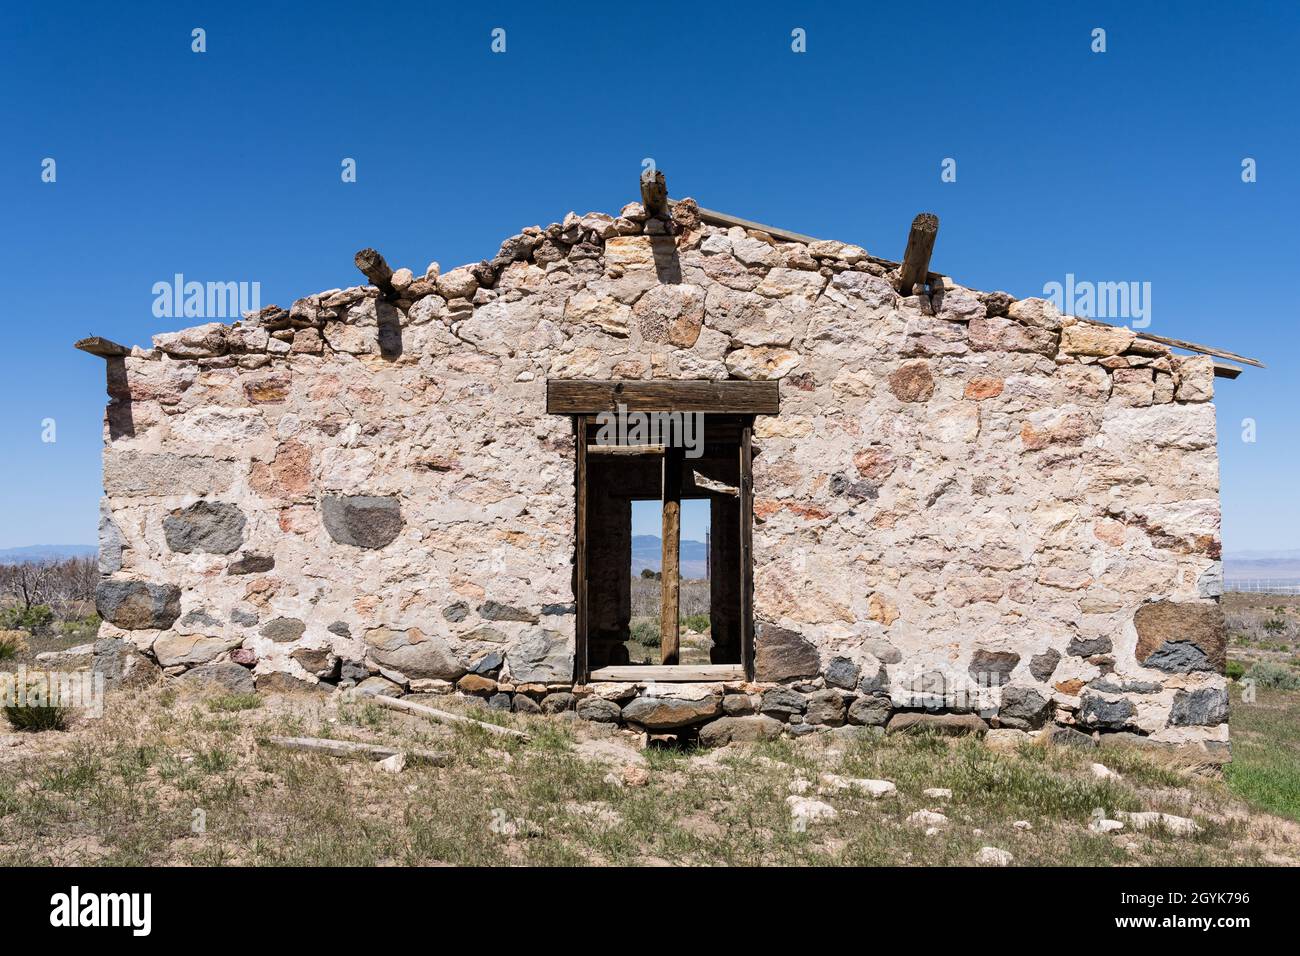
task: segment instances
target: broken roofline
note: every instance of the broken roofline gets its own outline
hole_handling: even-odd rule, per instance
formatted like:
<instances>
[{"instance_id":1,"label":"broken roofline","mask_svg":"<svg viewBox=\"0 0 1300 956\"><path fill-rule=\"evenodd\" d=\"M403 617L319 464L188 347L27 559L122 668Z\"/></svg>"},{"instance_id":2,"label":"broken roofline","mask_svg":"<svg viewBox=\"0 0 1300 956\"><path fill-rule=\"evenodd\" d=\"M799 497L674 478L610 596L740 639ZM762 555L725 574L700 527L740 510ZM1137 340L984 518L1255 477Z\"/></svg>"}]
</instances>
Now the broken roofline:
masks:
<instances>
[{"instance_id":1,"label":"broken roofline","mask_svg":"<svg viewBox=\"0 0 1300 956\"><path fill-rule=\"evenodd\" d=\"M714 210L699 207L699 216L702 221L721 226L737 226L744 229L763 232L779 240L809 244L820 241L814 237L752 221ZM1188 351L1207 355L1261 368L1267 367L1259 360L1214 347L1167 337L1134 329L1138 337ZM1243 370L1217 361L1214 365L1216 377L1236 378ZM866 259L888 268L901 268L903 263L868 255ZM949 277L944 274L928 271L927 282L938 285ZM1085 322L1111 328L1122 327L1090 317L1074 317ZM675 205L677 201L669 199L669 206Z\"/></svg>"},{"instance_id":2,"label":"broken roofline","mask_svg":"<svg viewBox=\"0 0 1300 956\"><path fill-rule=\"evenodd\" d=\"M887 269L899 271L895 283L903 296L911 295L914 286L921 285L941 290L954 284L945 274L929 271L929 263L938 230L938 218L930 213L921 213L912 222L902 263L869 255L863 249L861 258ZM776 240L810 245L824 242L813 237L696 206L699 220L716 226L735 227L762 233ZM377 250L366 248L357 253L354 263L384 298L397 298L392 284L393 271ZM668 198L665 176L660 170L641 176L640 189L644 208L648 213L668 215L680 201ZM1135 330L1136 337L1171 347L1261 368L1266 367L1261 361L1221 349ZM130 354L130 348L98 336L90 336L75 343L76 348L108 359ZM1212 364L1215 376L1234 379L1243 371L1240 367L1217 361ZM1124 327L1085 317L1074 317L1079 321L1110 328Z\"/></svg>"}]
</instances>

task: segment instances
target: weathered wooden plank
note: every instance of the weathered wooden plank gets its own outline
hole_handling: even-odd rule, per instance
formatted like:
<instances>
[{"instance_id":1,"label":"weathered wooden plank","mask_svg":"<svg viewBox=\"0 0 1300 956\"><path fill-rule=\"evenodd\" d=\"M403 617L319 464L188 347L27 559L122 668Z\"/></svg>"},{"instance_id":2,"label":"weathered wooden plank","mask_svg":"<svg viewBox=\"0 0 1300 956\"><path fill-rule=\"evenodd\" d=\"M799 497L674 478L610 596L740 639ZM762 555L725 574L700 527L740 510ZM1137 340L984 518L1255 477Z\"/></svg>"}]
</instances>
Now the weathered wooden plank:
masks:
<instances>
[{"instance_id":1,"label":"weathered wooden plank","mask_svg":"<svg viewBox=\"0 0 1300 956\"><path fill-rule=\"evenodd\" d=\"M448 762L450 756L446 753L416 749L398 748L332 739L273 736L267 739L268 744L277 748L321 754L339 758L361 758L373 760L384 759L402 752L410 762L441 766Z\"/></svg>"},{"instance_id":2,"label":"weathered wooden plank","mask_svg":"<svg viewBox=\"0 0 1300 956\"><path fill-rule=\"evenodd\" d=\"M580 379L547 379L547 412L551 414L594 414L617 411L620 404L630 411L684 411L723 414L779 414L779 384L775 381L654 381L632 382Z\"/></svg>"},{"instance_id":3,"label":"weathered wooden plank","mask_svg":"<svg viewBox=\"0 0 1300 956\"><path fill-rule=\"evenodd\" d=\"M1258 360L1237 354L1226 350L1144 332L1138 332L1139 337L1144 338L1176 348L1197 352L1211 356L1249 365L1260 368L1267 367Z\"/></svg>"},{"instance_id":4,"label":"weathered wooden plank","mask_svg":"<svg viewBox=\"0 0 1300 956\"><path fill-rule=\"evenodd\" d=\"M736 226L749 230L765 233L779 240L806 244L819 241L816 237L746 219L718 211L701 207L699 211L700 220L710 224L729 227ZM869 254L866 260L886 268L898 268L902 264L897 261ZM927 276L927 280L932 286L946 278L944 274L931 271ZM670 206L675 204L675 200L669 200Z\"/></svg>"},{"instance_id":5,"label":"weathered wooden plank","mask_svg":"<svg viewBox=\"0 0 1300 956\"><path fill-rule=\"evenodd\" d=\"M389 709L399 710L429 718L437 722L472 725L498 736L510 736L526 740L529 736L524 732L474 719L466 716L443 711L400 699L378 695L366 697L367 701Z\"/></svg>"},{"instance_id":6,"label":"weathered wooden plank","mask_svg":"<svg viewBox=\"0 0 1300 956\"><path fill-rule=\"evenodd\" d=\"M740 581L740 638L742 670L747 678L753 675L753 590L752 557L753 494L752 469L753 450L752 443L752 426L747 425L742 432L739 449L739 465L738 469L740 529L739 567Z\"/></svg>"},{"instance_id":7,"label":"weathered wooden plank","mask_svg":"<svg viewBox=\"0 0 1300 956\"><path fill-rule=\"evenodd\" d=\"M674 665L679 664L680 555L680 511L683 449L669 448L663 458L663 488L661 584L661 664Z\"/></svg>"},{"instance_id":8,"label":"weathered wooden plank","mask_svg":"<svg viewBox=\"0 0 1300 956\"><path fill-rule=\"evenodd\" d=\"M737 664L702 664L698 665L616 665L600 668L591 672L590 681L638 682L643 681L668 682L706 682L744 679L744 668Z\"/></svg>"},{"instance_id":9,"label":"weathered wooden plank","mask_svg":"<svg viewBox=\"0 0 1300 956\"><path fill-rule=\"evenodd\" d=\"M97 356L106 358L127 356L132 350L128 347L99 336L91 336L79 340L73 344L75 348Z\"/></svg>"},{"instance_id":10,"label":"weathered wooden plank","mask_svg":"<svg viewBox=\"0 0 1300 956\"><path fill-rule=\"evenodd\" d=\"M578 416L575 422L576 438L575 539L576 537L574 587L575 599L575 680L584 684L589 666L588 556L588 504L588 420L586 416Z\"/></svg>"},{"instance_id":11,"label":"weathered wooden plank","mask_svg":"<svg viewBox=\"0 0 1300 956\"><path fill-rule=\"evenodd\" d=\"M1230 379L1235 379L1240 375L1243 369L1237 366L1218 361L1214 361L1214 376Z\"/></svg>"},{"instance_id":12,"label":"weathered wooden plank","mask_svg":"<svg viewBox=\"0 0 1300 956\"><path fill-rule=\"evenodd\" d=\"M916 216L911 225L899 277L899 293L905 296L911 295L917 285L925 285L929 271L929 266L939 226L938 217L931 213L921 213Z\"/></svg>"},{"instance_id":13,"label":"weathered wooden plank","mask_svg":"<svg viewBox=\"0 0 1300 956\"><path fill-rule=\"evenodd\" d=\"M737 226L749 230L764 232L779 240L792 242L809 243L819 241L814 237L760 223L717 211L700 207L699 212L700 219L706 223L730 227ZM670 205L675 205L675 201L670 201Z\"/></svg>"},{"instance_id":14,"label":"weathered wooden plank","mask_svg":"<svg viewBox=\"0 0 1300 956\"><path fill-rule=\"evenodd\" d=\"M587 455L644 456L659 456L664 454L665 448L662 444L646 445L598 445L588 444L586 450Z\"/></svg>"}]
</instances>

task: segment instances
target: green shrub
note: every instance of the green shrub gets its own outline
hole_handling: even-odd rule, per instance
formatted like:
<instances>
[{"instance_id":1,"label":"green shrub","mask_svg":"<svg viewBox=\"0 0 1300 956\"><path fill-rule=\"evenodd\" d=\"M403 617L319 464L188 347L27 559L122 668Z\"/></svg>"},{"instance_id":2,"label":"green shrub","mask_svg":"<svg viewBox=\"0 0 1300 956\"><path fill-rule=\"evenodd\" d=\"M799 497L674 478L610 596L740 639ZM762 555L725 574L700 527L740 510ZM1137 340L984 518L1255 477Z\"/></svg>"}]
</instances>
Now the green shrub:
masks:
<instances>
[{"instance_id":1,"label":"green shrub","mask_svg":"<svg viewBox=\"0 0 1300 956\"><path fill-rule=\"evenodd\" d=\"M28 646L27 642L28 634L25 630L0 630L0 660L7 660L25 652Z\"/></svg>"},{"instance_id":2,"label":"green shrub","mask_svg":"<svg viewBox=\"0 0 1300 956\"><path fill-rule=\"evenodd\" d=\"M29 608L8 608L0 612L0 630L15 629L24 630L36 635L43 634L48 631L54 620L53 610L48 605L34 605Z\"/></svg>"},{"instance_id":3,"label":"green shrub","mask_svg":"<svg viewBox=\"0 0 1300 956\"><path fill-rule=\"evenodd\" d=\"M702 632L709 628L710 624L710 617L706 614L696 614L683 617L681 621L683 625L697 632Z\"/></svg>"},{"instance_id":4,"label":"green shrub","mask_svg":"<svg viewBox=\"0 0 1300 956\"><path fill-rule=\"evenodd\" d=\"M661 643L661 634L659 624L655 619L637 619L631 623L629 637L631 641L646 647L659 647Z\"/></svg>"},{"instance_id":5,"label":"green shrub","mask_svg":"<svg viewBox=\"0 0 1300 956\"><path fill-rule=\"evenodd\" d=\"M1243 664L1239 661L1232 660L1227 663L1225 672L1227 677L1235 681L1240 679L1244 676L1246 669Z\"/></svg>"},{"instance_id":6,"label":"green shrub","mask_svg":"<svg viewBox=\"0 0 1300 956\"><path fill-rule=\"evenodd\" d=\"M1260 661L1253 664L1244 676L1253 680L1259 688L1282 690L1300 690L1300 674L1286 665L1265 661Z\"/></svg>"},{"instance_id":7,"label":"green shrub","mask_svg":"<svg viewBox=\"0 0 1300 956\"><path fill-rule=\"evenodd\" d=\"M1264 629L1270 633L1277 634L1286 630L1286 622L1281 619L1275 618L1263 622Z\"/></svg>"},{"instance_id":8,"label":"green shrub","mask_svg":"<svg viewBox=\"0 0 1300 956\"><path fill-rule=\"evenodd\" d=\"M58 706L7 706L3 708L6 719L15 730L35 732L51 730L66 731L69 712L67 708Z\"/></svg>"}]
</instances>

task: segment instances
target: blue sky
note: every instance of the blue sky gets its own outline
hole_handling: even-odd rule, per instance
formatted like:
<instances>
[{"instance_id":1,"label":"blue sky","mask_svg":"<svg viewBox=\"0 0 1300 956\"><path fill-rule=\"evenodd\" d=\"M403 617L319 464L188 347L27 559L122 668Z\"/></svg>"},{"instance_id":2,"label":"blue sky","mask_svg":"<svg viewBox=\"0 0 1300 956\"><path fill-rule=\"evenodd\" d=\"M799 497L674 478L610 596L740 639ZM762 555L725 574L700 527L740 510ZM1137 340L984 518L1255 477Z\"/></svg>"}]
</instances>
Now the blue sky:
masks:
<instances>
[{"instance_id":1,"label":"blue sky","mask_svg":"<svg viewBox=\"0 0 1300 956\"><path fill-rule=\"evenodd\" d=\"M519 226L556 221L568 210L615 210L633 198L643 157L665 169L673 196L694 195L703 205L899 257L911 217L930 209L943 221L933 266L974 287L1031 295L1071 273L1083 280L1151 282L1152 331L1262 357L1271 367L1217 385L1226 548L1299 548L1296 309L1298 100L1300 9L1295 3L864 4L523 4L185 3L113 5L6 2L0 12L0 258L4 271L4 348L0 350L1 546L95 541L104 364L71 348L86 333L146 345L151 333L195 323L152 316L153 284L179 274L202 281L260 281L263 304L357 281L352 253L373 244L396 266L453 265L489 256ZM1257 160L1258 182L1241 182L1242 158ZM206 29L207 53L191 53L192 28ZM340 182L343 158L357 160L357 183ZM40 182L43 158L57 160L57 182ZM1106 29L1107 52L1090 52L1093 28ZM490 52L493 28L506 29L506 53ZM806 30L807 53L791 52L792 29ZM957 182L941 182L943 159L957 160ZM1257 442L1240 441L1245 417L1256 420ZM53 418L57 441L42 442L43 420Z\"/></svg>"}]
</instances>

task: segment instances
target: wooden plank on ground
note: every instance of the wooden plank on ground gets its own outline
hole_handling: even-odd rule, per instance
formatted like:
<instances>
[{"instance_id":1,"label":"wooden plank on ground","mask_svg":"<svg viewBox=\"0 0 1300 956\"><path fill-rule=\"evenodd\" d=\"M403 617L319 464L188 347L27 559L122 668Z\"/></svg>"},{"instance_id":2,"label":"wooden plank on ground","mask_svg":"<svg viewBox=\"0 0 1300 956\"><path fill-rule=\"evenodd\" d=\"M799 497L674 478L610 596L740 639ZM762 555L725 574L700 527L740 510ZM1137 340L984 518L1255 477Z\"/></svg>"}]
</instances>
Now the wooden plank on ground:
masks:
<instances>
[{"instance_id":1,"label":"wooden plank on ground","mask_svg":"<svg viewBox=\"0 0 1300 956\"><path fill-rule=\"evenodd\" d=\"M367 701L389 709L398 710L429 718L437 722L473 725L499 736L510 736L527 740L529 735L521 731L481 721L462 715L443 711L400 699L377 695L366 697Z\"/></svg>"},{"instance_id":2,"label":"wooden plank on ground","mask_svg":"<svg viewBox=\"0 0 1300 956\"><path fill-rule=\"evenodd\" d=\"M415 749L400 748L321 738L286 737L272 736L266 742L277 748L313 753L339 758L357 758L380 760L402 753L410 762L441 766L448 762L450 756L446 753Z\"/></svg>"},{"instance_id":3,"label":"wooden plank on ground","mask_svg":"<svg viewBox=\"0 0 1300 956\"><path fill-rule=\"evenodd\" d=\"M651 381L633 382L579 379L547 379L547 412L551 414L597 414L603 412L616 412L621 404L629 411L698 412L721 414L779 414L779 386L777 381Z\"/></svg>"},{"instance_id":4,"label":"wooden plank on ground","mask_svg":"<svg viewBox=\"0 0 1300 956\"><path fill-rule=\"evenodd\" d=\"M708 682L744 679L744 667L738 664L702 664L698 665L616 665L600 668L591 672L590 681L635 682L647 681L666 682Z\"/></svg>"}]
</instances>

